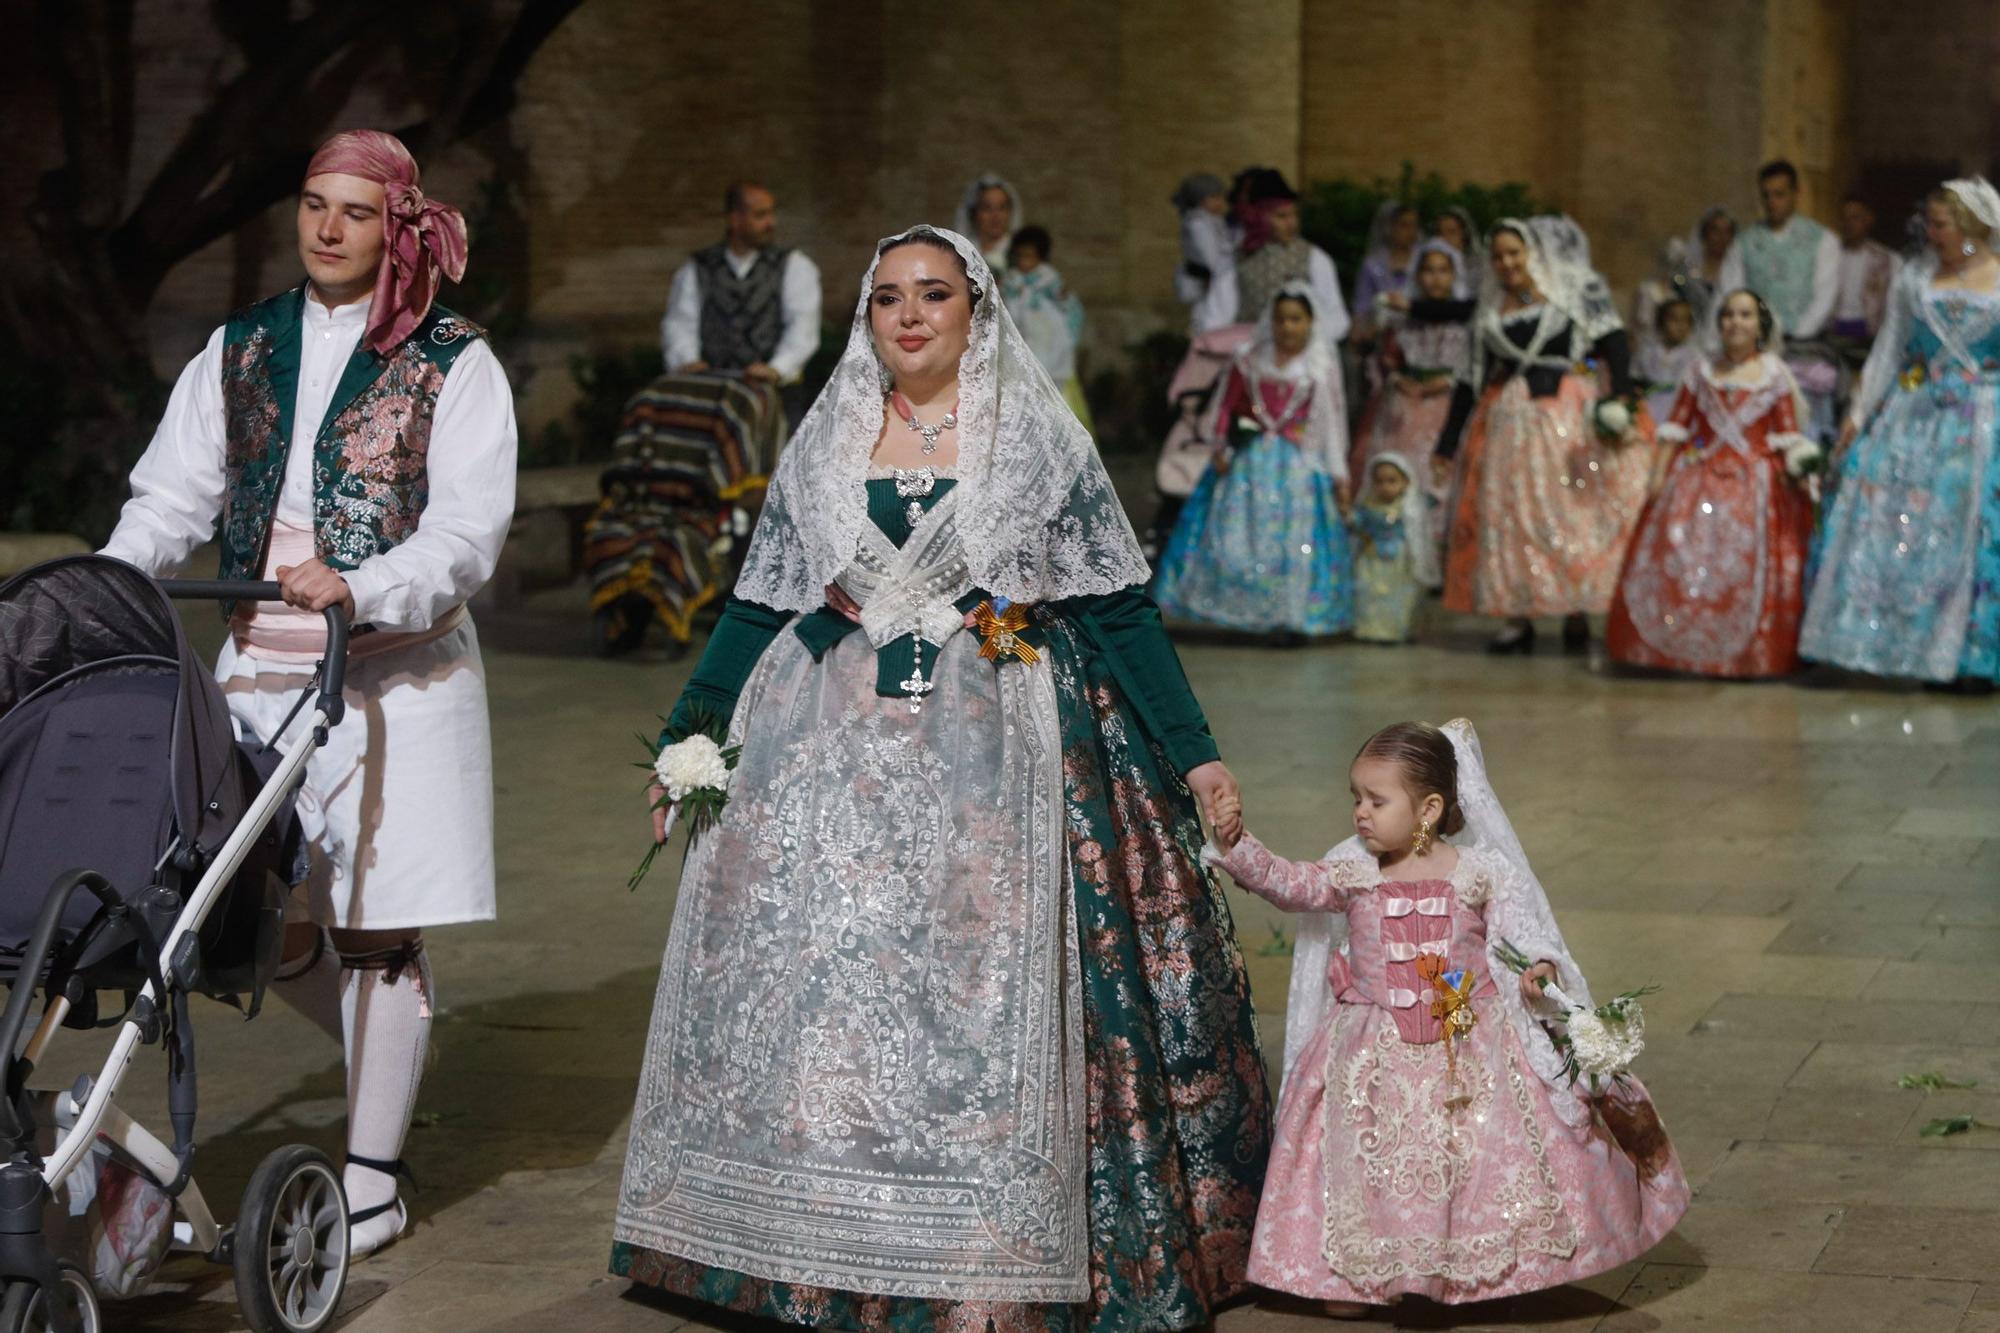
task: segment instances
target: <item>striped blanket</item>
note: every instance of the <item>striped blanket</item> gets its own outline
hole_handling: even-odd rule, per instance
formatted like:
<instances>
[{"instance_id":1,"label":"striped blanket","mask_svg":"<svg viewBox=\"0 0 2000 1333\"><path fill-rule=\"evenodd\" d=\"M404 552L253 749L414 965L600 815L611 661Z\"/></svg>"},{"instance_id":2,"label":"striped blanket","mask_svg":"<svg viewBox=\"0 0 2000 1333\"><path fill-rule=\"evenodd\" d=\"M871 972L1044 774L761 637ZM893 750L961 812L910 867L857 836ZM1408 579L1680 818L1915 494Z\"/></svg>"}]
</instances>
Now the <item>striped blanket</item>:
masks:
<instances>
[{"instance_id":1,"label":"striped blanket","mask_svg":"<svg viewBox=\"0 0 2000 1333\"><path fill-rule=\"evenodd\" d=\"M688 643L693 613L732 587L741 546L788 434L778 391L722 374L668 374L654 381L628 402L614 446L614 460L599 480L602 497L584 532L585 563L591 582L592 612L621 621L610 634L634 647L646 619L660 619L677 643Z\"/></svg>"}]
</instances>

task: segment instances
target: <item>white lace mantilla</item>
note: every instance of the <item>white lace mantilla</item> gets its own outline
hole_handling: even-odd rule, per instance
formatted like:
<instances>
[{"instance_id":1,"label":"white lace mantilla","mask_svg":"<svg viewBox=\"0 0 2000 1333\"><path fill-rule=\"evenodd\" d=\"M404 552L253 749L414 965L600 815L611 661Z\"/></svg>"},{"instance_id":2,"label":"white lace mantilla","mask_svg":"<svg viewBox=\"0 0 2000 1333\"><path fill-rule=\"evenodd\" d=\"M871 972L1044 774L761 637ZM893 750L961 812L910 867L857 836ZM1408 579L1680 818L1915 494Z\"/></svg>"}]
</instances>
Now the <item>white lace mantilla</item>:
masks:
<instances>
[{"instance_id":1,"label":"white lace mantilla","mask_svg":"<svg viewBox=\"0 0 2000 1333\"><path fill-rule=\"evenodd\" d=\"M641 1075L615 1231L619 1241L768 1279L871 1293L967 1301L1076 1303L1088 1297L1080 971L1065 863L1059 721L1053 676L1046 665L994 671L963 632L945 642L921 713L876 694L876 650L859 634L841 641L817 666L796 636L782 635L751 674L731 734L743 747L727 812L694 848L682 881Z\"/></svg>"},{"instance_id":2,"label":"white lace mantilla","mask_svg":"<svg viewBox=\"0 0 2000 1333\"><path fill-rule=\"evenodd\" d=\"M1093 442L1018 331L999 296L993 273L971 242L954 232L920 226L883 242L880 249L919 234L944 240L957 252L978 292L968 346L959 369L958 458L961 539L976 586L1023 603L1113 592L1148 581L1150 571ZM876 351L868 315L876 265L870 263L842 359L789 445L778 467L736 588L737 596L782 610L806 613L824 604L826 586L850 565L870 528L864 482L883 423L884 366Z\"/></svg>"}]
</instances>

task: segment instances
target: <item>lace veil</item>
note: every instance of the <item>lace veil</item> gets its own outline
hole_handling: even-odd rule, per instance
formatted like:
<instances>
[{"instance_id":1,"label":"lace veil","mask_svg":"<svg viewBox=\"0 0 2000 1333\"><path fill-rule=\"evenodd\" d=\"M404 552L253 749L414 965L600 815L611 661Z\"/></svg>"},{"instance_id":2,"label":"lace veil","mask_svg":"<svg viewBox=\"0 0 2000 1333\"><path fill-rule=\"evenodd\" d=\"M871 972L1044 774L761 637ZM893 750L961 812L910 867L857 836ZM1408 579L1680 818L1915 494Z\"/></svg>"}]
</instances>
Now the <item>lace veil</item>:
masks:
<instances>
[{"instance_id":1,"label":"lace veil","mask_svg":"<svg viewBox=\"0 0 2000 1333\"><path fill-rule=\"evenodd\" d=\"M1590 243L1582 228L1565 214L1549 214L1526 219L1502 218L1492 231L1509 230L1521 236L1526 247L1528 270L1544 303L1544 316L1525 362L1532 364L1543 358L1542 347L1566 324L1575 330L1570 346L1572 357L1583 357L1592 344L1623 325L1608 283L1592 266ZM1489 263L1482 276L1475 325L1487 345L1521 356L1500 331L1505 292ZM1475 344L1466 376L1477 390L1483 385L1483 365Z\"/></svg>"},{"instance_id":2,"label":"lace veil","mask_svg":"<svg viewBox=\"0 0 2000 1333\"><path fill-rule=\"evenodd\" d=\"M1556 963L1560 988L1579 1006L1592 1006L1589 989L1554 920L1551 906L1489 781L1476 731L1467 719L1455 719L1441 728L1453 744L1458 766L1457 794L1466 822L1463 831L1450 839L1461 855L1493 878L1487 913L1488 945L1507 941L1532 959ZM1289 1080L1297 1060L1333 1001L1325 978L1329 956L1344 930L1344 919L1329 913L1307 913L1300 916L1288 1000L1283 1075ZM1562 1071L1563 1059L1522 997L1514 975L1489 952L1487 962L1503 1013L1516 1032L1532 1067L1550 1089L1552 1104L1567 1124L1582 1124L1592 1115L1587 1100L1572 1088ZM1328 865L1349 861L1372 870L1374 860L1355 836L1330 851Z\"/></svg>"},{"instance_id":3,"label":"lace veil","mask_svg":"<svg viewBox=\"0 0 2000 1333\"><path fill-rule=\"evenodd\" d=\"M1283 284L1265 307L1251 340L1238 351L1235 364L1259 404L1258 381L1310 384L1312 393L1301 442L1305 452L1326 474L1339 481L1348 479L1347 414L1343 380L1337 354L1319 331L1319 321L1325 317L1319 298L1307 282L1295 280ZM1273 328L1275 308L1281 299L1299 300L1313 311L1315 325L1305 350L1283 365L1277 361ZM1225 394L1213 396L1203 427L1204 439L1226 440L1229 423L1219 420Z\"/></svg>"},{"instance_id":4,"label":"lace veil","mask_svg":"<svg viewBox=\"0 0 2000 1333\"><path fill-rule=\"evenodd\" d=\"M1469 210L1460 205L1449 205L1438 216L1452 216L1459 220L1467 238L1465 251L1459 254L1459 278L1454 287L1453 298L1461 300L1475 297L1479 292L1486 261L1484 239ZM1433 237L1440 243L1457 252L1457 248L1439 237Z\"/></svg>"},{"instance_id":5,"label":"lace veil","mask_svg":"<svg viewBox=\"0 0 2000 1333\"><path fill-rule=\"evenodd\" d=\"M876 253L915 236L945 240L962 260L978 297L960 370L958 523L976 586L1021 603L1114 592L1146 581L1150 571L1093 442L1022 337L1001 301L993 274L973 243L958 233L921 225L882 242ZM855 557L869 522L865 484L869 460L881 431L887 370L874 347L868 301L875 273L873 261L862 284L845 352L779 462L735 594L783 611L810 612L825 603L825 590Z\"/></svg>"},{"instance_id":6,"label":"lace veil","mask_svg":"<svg viewBox=\"0 0 2000 1333\"><path fill-rule=\"evenodd\" d=\"M1400 523L1402 538L1411 555L1411 573L1418 583L1427 588L1439 587L1442 583L1442 573L1438 566L1438 553L1425 516L1426 506L1432 503L1416 468L1403 453L1391 450L1369 456L1361 476L1354 478L1356 496L1366 497L1371 487L1371 473L1378 464L1389 464L1403 474L1406 486L1402 502Z\"/></svg>"},{"instance_id":7,"label":"lace veil","mask_svg":"<svg viewBox=\"0 0 2000 1333\"><path fill-rule=\"evenodd\" d=\"M993 172L986 172L967 185L954 215L954 230L963 237L974 238L978 234L973 215L981 194L987 189L996 188L1004 190L1009 200L1010 210L1007 228L1008 240L1003 243L1002 250L1011 245L1011 238L1024 224L1025 213L1020 193L1008 180Z\"/></svg>"}]
</instances>

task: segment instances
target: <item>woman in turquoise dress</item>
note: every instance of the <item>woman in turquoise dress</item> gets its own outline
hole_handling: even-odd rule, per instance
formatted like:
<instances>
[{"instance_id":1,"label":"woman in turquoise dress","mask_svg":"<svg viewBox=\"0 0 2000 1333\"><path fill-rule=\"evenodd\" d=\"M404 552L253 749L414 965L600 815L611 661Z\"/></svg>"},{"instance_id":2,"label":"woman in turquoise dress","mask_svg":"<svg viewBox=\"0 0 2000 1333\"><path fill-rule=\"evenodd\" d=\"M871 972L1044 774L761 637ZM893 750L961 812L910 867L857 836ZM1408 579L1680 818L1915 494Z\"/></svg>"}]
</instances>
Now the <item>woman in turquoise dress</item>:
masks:
<instances>
[{"instance_id":1,"label":"woman in turquoise dress","mask_svg":"<svg viewBox=\"0 0 2000 1333\"><path fill-rule=\"evenodd\" d=\"M1275 634L1289 641L1342 633L1353 627L1353 575L1342 514L1348 503L1346 411L1338 366L1323 340L1313 336L1313 295L1304 283L1290 283L1275 295L1252 344L1239 354L1209 415L1203 434L1218 442L1214 458L1182 510L1158 569L1154 595L1166 616L1218 627Z\"/></svg>"},{"instance_id":2,"label":"woman in turquoise dress","mask_svg":"<svg viewBox=\"0 0 2000 1333\"><path fill-rule=\"evenodd\" d=\"M1801 634L1800 652L1809 659L1868 674L1945 683L1984 693L2000 676L2000 263L1990 247L2000 223L2000 196L1982 179L1951 181L1927 201L1926 222L1931 253L1904 267L1892 292L1887 320L1871 351L1837 453Z\"/></svg>"},{"instance_id":3,"label":"woman in turquoise dress","mask_svg":"<svg viewBox=\"0 0 2000 1333\"><path fill-rule=\"evenodd\" d=\"M634 1112L611 1261L614 1274L751 1315L828 1328L1169 1330L1202 1327L1241 1288L1271 1127L1244 966L1221 891L1202 864L1199 801L1230 830L1236 791L1142 584L1146 565L1091 442L1013 326L976 246L925 226L881 244L840 366L783 458L733 598L666 727L669 742L728 718L727 739L740 747L725 810L694 844L683 872Z\"/></svg>"}]
</instances>

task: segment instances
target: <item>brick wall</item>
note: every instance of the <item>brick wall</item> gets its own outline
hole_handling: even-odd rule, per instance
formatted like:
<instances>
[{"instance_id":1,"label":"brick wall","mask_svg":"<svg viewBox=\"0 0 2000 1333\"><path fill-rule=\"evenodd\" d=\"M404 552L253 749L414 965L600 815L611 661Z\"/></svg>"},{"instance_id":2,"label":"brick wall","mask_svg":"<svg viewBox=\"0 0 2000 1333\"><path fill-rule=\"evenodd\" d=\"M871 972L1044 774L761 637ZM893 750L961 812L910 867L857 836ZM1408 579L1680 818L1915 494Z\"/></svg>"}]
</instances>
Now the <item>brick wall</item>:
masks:
<instances>
[{"instance_id":1,"label":"brick wall","mask_svg":"<svg viewBox=\"0 0 2000 1333\"><path fill-rule=\"evenodd\" d=\"M520 213L505 238L474 251L473 267L502 272L528 319L507 353L530 431L561 415L573 395L566 358L583 347L652 344L673 267L718 234L720 190L736 174L760 176L780 196L782 236L820 261L830 314L844 317L873 239L916 220L949 221L964 182L987 168L1007 174L1056 240L1056 261L1092 311L1092 353L1102 361L1140 333L1179 322L1169 289L1178 238L1166 197L1183 173L1267 162L1302 177L1394 175L1405 158L1463 180L1523 179L1574 212L1591 232L1598 261L1621 289L1651 271L1659 246L1711 201L1751 210L1757 161L1786 151L1806 169L1807 207L1824 217L1861 162L1942 154L1970 165L1993 143L1994 0L1941 0L1944 22L1887 24L1855 0L1266 0L1226 6L1195 0L1021 0L1008 6L941 6L913 0L770 0L722 7L683 0L587 0L531 63L510 122L425 164L430 192L466 204L492 179L512 184ZM293 280L289 205L180 265L159 296L150 330L163 373L191 355L228 305ZM229 66L228 48L177 0L138 0L135 182L161 159ZM0 265L32 263L18 207L58 150L48 92L26 42L0 53L0 97L19 140L0 168ZM337 123L399 123L417 115L386 79L340 110Z\"/></svg>"}]
</instances>

